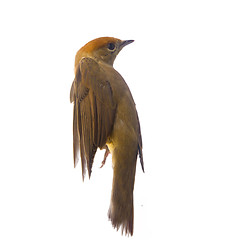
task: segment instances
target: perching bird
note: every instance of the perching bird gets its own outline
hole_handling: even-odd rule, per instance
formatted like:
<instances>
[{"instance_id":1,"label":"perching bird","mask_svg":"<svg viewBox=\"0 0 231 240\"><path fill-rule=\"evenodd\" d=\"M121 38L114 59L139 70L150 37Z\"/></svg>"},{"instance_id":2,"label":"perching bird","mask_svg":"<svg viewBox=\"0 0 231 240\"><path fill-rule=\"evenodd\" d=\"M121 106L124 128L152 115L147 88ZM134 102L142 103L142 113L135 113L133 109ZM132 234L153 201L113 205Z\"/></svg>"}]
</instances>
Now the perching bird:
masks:
<instances>
[{"instance_id":1,"label":"perching bird","mask_svg":"<svg viewBox=\"0 0 231 240\"><path fill-rule=\"evenodd\" d=\"M109 151L112 153L113 173L113 179L110 208L109 207L108 216L111 221L113 226L118 230L121 225L122 233L133 235L133 194L137 156L139 154L142 170L144 171L142 148L142 141L139 120L134 101L130 91L126 83L122 77L113 67L114 60L123 47L133 42L133 40L122 41L122 40L110 37L101 37L93 40L89 42L78 51L75 58L75 77L71 87L70 96L70 101L74 102L73 121L73 141L74 167L77 163L79 150L82 164L82 173L83 181L87 168L90 179L93 161L97 148L101 149L106 148L106 151L103 163L104 164Z\"/></svg>"}]
</instances>

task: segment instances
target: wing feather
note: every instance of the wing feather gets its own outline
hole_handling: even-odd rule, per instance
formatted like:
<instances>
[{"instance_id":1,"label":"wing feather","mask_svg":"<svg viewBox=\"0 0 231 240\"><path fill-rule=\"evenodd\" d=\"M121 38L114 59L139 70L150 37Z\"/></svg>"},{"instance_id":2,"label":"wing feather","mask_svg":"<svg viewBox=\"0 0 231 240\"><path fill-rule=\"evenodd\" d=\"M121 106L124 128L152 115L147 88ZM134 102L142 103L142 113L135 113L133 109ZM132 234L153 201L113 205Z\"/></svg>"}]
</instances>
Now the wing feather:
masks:
<instances>
[{"instance_id":1,"label":"wing feather","mask_svg":"<svg viewBox=\"0 0 231 240\"><path fill-rule=\"evenodd\" d=\"M97 62L90 58L83 58L79 64L75 78L71 88L70 97L71 102L74 102L73 132L74 161L75 167L78 159L78 149L80 149L80 154L82 166L82 175L84 179L87 167L89 176L91 176L91 171L95 154L98 147L100 148L104 147L109 136L112 130L116 108L116 105L114 101L113 94L109 81L109 76Z\"/></svg>"},{"instance_id":2,"label":"wing feather","mask_svg":"<svg viewBox=\"0 0 231 240\"><path fill-rule=\"evenodd\" d=\"M141 167L144 173L144 164L143 160L142 145L142 139L140 125L138 114L137 112L136 112L138 124L138 150L141 166Z\"/></svg>"},{"instance_id":3,"label":"wing feather","mask_svg":"<svg viewBox=\"0 0 231 240\"><path fill-rule=\"evenodd\" d=\"M75 168L77 164L79 159L78 160L79 150L79 137L78 133L79 135L77 128L77 120L78 122L77 110L78 110L76 106L76 104L78 103L74 102L73 113L73 150L74 162L74 166Z\"/></svg>"}]
</instances>

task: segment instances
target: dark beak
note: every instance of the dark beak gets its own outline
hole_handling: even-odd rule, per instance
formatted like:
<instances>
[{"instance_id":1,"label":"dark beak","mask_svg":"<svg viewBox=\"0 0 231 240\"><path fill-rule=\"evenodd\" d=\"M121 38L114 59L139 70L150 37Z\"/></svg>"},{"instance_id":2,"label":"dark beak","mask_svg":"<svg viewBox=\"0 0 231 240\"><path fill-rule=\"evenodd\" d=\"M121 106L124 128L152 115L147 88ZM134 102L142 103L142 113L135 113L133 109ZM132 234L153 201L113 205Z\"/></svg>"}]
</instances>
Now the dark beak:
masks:
<instances>
[{"instance_id":1,"label":"dark beak","mask_svg":"<svg viewBox=\"0 0 231 240\"><path fill-rule=\"evenodd\" d=\"M133 40L124 40L126 41L122 41L120 45L120 49L121 49L125 46L135 41Z\"/></svg>"}]
</instances>

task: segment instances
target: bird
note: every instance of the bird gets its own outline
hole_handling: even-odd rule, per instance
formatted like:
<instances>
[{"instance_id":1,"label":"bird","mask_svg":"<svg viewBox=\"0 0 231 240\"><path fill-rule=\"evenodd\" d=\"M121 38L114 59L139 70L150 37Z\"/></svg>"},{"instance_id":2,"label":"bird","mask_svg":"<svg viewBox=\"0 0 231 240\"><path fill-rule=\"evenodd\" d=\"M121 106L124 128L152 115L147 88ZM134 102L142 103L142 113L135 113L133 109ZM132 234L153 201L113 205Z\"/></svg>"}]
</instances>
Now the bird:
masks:
<instances>
[{"instance_id":1,"label":"bird","mask_svg":"<svg viewBox=\"0 0 231 240\"><path fill-rule=\"evenodd\" d=\"M144 166L142 148L142 141L140 125L135 103L129 88L122 76L114 69L113 64L119 52L126 46L135 40L121 40L117 38L109 37L101 37L93 40L84 45L76 54L75 58L74 71L75 76L70 91L70 102L73 103L73 146L74 168L81 157L82 175L83 182L87 170L90 180L93 162L97 149L106 149L102 166L103 166L109 153L113 154L112 155L113 178L112 183L111 199L108 213L108 217L111 222L113 227L117 230L121 228L121 233L127 235L133 235L134 210L133 203L133 195L137 158L138 154L140 159L141 167L144 173Z\"/></svg>"}]
</instances>

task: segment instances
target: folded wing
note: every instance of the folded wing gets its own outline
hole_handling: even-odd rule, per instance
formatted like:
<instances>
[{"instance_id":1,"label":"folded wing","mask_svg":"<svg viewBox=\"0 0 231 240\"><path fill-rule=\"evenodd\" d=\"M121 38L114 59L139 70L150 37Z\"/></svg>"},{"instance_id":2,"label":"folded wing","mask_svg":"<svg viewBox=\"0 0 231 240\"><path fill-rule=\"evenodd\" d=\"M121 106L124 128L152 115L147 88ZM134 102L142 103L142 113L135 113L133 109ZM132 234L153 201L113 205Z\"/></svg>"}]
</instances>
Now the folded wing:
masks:
<instances>
[{"instance_id":1,"label":"folded wing","mask_svg":"<svg viewBox=\"0 0 231 240\"><path fill-rule=\"evenodd\" d=\"M97 148L105 147L106 141L112 130L115 115L116 107L115 101L114 101L112 89L109 82L109 77L106 72L102 69L96 61L90 58L82 58L79 64L76 75L71 87L70 96L70 101L74 102L73 127L73 142L74 166L76 166L78 159L78 152L80 152L82 167L82 175L84 179L87 167L89 176L91 176L91 171L94 158Z\"/></svg>"}]
</instances>

